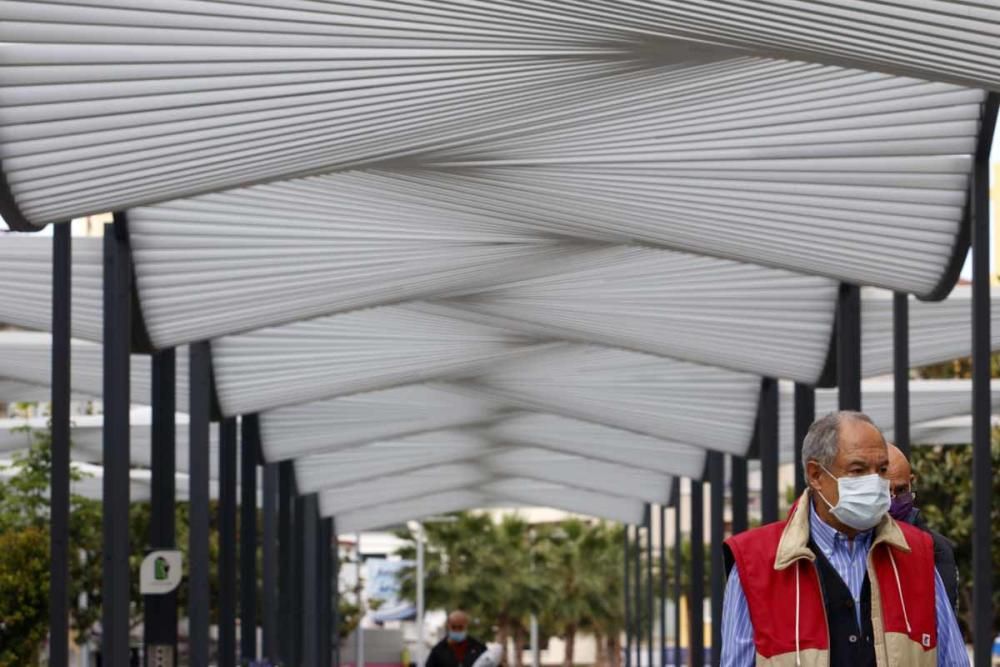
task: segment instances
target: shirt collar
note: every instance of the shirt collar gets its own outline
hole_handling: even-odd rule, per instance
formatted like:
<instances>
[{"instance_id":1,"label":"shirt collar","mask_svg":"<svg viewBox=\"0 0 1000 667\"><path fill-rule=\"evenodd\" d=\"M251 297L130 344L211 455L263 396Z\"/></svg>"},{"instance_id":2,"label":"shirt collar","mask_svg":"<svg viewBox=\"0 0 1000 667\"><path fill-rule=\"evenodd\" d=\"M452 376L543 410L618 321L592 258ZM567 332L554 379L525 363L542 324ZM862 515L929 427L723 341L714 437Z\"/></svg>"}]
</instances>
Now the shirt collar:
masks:
<instances>
[{"instance_id":1,"label":"shirt collar","mask_svg":"<svg viewBox=\"0 0 1000 667\"><path fill-rule=\"evenodd\" d=\"M812 539L825 554L831 553L838 541L846 545L849 541L849 537L828 524L816 512L814 500L810 499L810 531ZM874 528L860 533L854 538L855 544L861 547L866 554L872 542Z\"/></svg>"}]
</instances>

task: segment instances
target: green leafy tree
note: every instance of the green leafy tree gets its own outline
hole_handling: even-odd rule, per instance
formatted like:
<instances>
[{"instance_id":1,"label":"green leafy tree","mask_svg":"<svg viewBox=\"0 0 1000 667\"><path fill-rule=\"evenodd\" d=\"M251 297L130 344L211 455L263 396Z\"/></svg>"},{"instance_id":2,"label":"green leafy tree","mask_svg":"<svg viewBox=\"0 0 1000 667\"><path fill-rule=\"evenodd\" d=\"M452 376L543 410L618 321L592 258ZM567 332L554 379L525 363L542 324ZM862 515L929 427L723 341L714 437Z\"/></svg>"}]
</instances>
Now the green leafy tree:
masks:
<instances>
[{"instance_id":1,"label":"green leafy tree","mask_svg":"<svg viewBox=\"0 0 1000 667\"><path fill-rule=\"evenodd\" d=\"M956 562L959 570L959 622L967 638L971 638L972 616L972 586L973 582L972 563L972 490L970 480L972 465L972 447L965 445L956 446L914 447L911 459L914 473L918 479L916 485L917 503L930 526L954 542ZM993 572L1000 572L1000 507L994 500L1000 496L1000 475L994 473L992 494L993 502L991 508ZM992 441L992 464L994 471L1000 471L1000 431L994 429ZM993 591L994 633L1000 626L1000 589Z\"/></svg>"},{"instance_id":2,"label":"green leafy tree","mask_svg":"<svg viewBox=\"0 0 1000 667\"><path fill-rule=\"evenodd\" d=\"M51 431L47 429L33 431L24 429L32 444L26 452L15 454L7 472L8 478L0 481L0 533L33 529L39 530L46 536L45 565L46 575L37 581L37 585L47 587L49 557L47 543L49 520L48 492L51 469ZM99 503L72 493L70 500L69 540L76 557L70 559L71 622L79 642L85 640L99 617L99 595L101 575L101 516ZM71 471L71 481L81 481L84 476L75 466ZM86 595L87 603L81 605L81 593ZM48 626L46 617L42 626Z\"/></svg>"},{"instance_id":3,"label":"green leafy tree","mask_svg":"<svg viewBox=\"0 0 1000 667\"><path fill-rule=\"evenodd\" d=\"M39 653L47 634L48 584L48 533L40 528L31 526L0 532L0 667L19 667L37 662Z\"/></svg>"},{"instance_id":4,"label":"green leafy tree","mask_svg":"<svg viewBox=\"0 0 1000 667\"><path fill-rule=\"evenodd\" d=\"M930 526L953 541L956 546L955 555L959 573L959 622L967 640L971 640L973 574L972 569L972 445L950 445L946 446L922 446L913 448L911 458L913 470L918 479L916 486L917 504ZM994 572L1000 571L1000 506L994 500L1000 496L1000 432L994 429L991 443L992 467L994 471L991 510L991 552ZM958 359L917 369L917 376L926 379L971 378L971 357ZM1000 632L1000 590L993 591L993 634ZM991 378L1000 378L1000 353L992 353L990 361Z\"/></svg>"}]
</instances>

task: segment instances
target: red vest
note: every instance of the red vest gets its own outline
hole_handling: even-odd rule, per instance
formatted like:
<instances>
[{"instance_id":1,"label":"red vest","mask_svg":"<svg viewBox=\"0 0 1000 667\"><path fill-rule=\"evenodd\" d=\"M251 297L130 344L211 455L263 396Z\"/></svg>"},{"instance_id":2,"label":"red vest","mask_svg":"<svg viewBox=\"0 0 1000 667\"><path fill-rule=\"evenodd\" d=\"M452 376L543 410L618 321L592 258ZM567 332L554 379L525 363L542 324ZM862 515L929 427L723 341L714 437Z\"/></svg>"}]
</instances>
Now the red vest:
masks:
<instances>
[{"instance_id":1,"label":"red vest","mask_svg":"<svg viewBox=\"0 0 1000 667\"><path fill-rule=\"evenodd\" d=\"M828 665L830 640L818 573L807 545L809 537L809 502L805 495L793 510L788 520L767 525L729 538L726 542L738 570L753 627L758 664L795 664L797 651L803 664ZM886 516L876 529L868 559L868 575L871 582L872 625L877 665L882 666L936 665L937 644L933 542L927 534L907 524L898 523Z\"/></svg>"}]
</instances>

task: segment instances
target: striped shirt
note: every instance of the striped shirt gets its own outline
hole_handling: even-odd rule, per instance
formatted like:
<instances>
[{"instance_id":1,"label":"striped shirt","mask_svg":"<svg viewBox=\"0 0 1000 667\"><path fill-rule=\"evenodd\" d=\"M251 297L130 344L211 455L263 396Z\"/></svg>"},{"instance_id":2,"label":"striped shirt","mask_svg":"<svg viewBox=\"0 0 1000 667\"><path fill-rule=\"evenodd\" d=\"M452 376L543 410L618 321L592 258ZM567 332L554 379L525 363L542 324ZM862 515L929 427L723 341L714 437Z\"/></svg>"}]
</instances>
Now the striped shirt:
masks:
<instances>
[{"instance_id":1,"label":"striped shirt","mask_svg":"<svg viewBox=\"0 0 1000 667\"><path fill-rule=\"evenodd\" d=\"M872 541L873 530L856 535L853 545L847 537L822 521L810 502L810 529L812 539L845 583L855 600L855 609L860 624L860 597L867 566L867 553ZM748 606L735 565L730 573L725 592L722 626L721 667L749 667L755 664L755 648ZM969 661L962 636L941 579L935 569L935 607L937 619L938 643L938 667L968 667Z\"/></svg>"}]
</instances>

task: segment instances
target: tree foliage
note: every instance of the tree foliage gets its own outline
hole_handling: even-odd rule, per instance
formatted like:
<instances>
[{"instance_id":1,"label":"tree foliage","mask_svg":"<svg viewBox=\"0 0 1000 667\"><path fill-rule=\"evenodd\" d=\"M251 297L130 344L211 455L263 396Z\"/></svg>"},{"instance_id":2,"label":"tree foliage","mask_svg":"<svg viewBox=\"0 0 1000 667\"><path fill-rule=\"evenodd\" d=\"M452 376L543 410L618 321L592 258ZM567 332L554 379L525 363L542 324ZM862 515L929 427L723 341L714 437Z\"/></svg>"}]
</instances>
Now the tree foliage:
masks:
<instances>
[{"instance_id":1,"label":"tree foliage","mask_svg":"<svg viewBox=\"0 0 1000 667\"><path fill-rule=\"evenodd\" d=\"M566 640L570 661L577 632L588 632L614 645L613 651L604 643L600 650L614 661L618 657L617 640L624 623L622 575L623 564L622 529L617 525L573 519L553 524L532 525L515 515L505 515L497 521L487 514L453 514L453 521L426 524L425 595L427 608L464 609L471 615L470 632L482 638L492 638L506 645L508 638L520 649L527 645L530 615L537 615L542 636L558 636ZM415 600L415 570L411 567L400 572L402 597ZM398 535L409 542L398 554L409 560L416 558L415 536L406 531ZM520 665L521 650L513 654L513 665Z\"/></svg>"},{"instance_id":2,"label":"tree foliage","mask_svg":"<svg viewBox=\"0 0 1000 667\"><path fill-rule=\"evenodd\" d=\"M40 528L32 526L0 532L0 667L18 667L36 662L47 632L48 574L48 533Z\"/></svg>"},{"instance_id":3,"label":"tree foliage","mask_svg":"<svg viewBox=\"0 0 1000 667\"><path fill-rule=\"evenodd\" d=\"M913 447L910 463L917 478L916 486L917 504L930 527L949 538L955 545L955 555L959 573L959 622L967 639L971 639L973 574L972 569L972 449L970 445L961 445ZM994 472L991 499L992 572L1000 572L1000 506L996 501L1000 493L1000 428L992 432L991 452L992 468ZM966 357L918 369L918 376L926 379L971 378L971 358ZM994 634L1000 631L1000 589L993 590ZM991 378L1000 378L1000 353L993 353L990 360Z\"/></svg>"}]
</instances>

